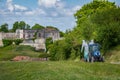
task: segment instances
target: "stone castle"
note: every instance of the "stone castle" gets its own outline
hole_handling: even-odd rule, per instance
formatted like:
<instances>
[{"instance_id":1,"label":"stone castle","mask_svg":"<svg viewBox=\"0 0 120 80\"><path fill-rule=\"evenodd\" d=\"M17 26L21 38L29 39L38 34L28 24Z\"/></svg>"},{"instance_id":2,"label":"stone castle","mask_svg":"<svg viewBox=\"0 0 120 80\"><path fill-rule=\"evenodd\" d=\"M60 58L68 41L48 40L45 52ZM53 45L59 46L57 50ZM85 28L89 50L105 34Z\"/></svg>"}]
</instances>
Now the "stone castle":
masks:
<instances>
[{"instance_id":1,"label":"stone castle","mask_svg":"<svg viewBox=\"0 0 120 80\"><path fill-rule=\"evenodd\" d=\"M46 49L45 44L45 40L48 38L52 38L53 42L60 39L60 34L58 30L51 28L44 28L46 29L36 30L32 30L28 29L30 30L25 30L17 29L15 33L8 33L0 32L0 46L3 46L2 39L23 39L24 40L22 44L21 42L21 45L29 45L36 48L36 50L41 49L45 50ZM36 35L36 38L34 42L32 39L35 38Z\"/></svg>"}]
</instances>

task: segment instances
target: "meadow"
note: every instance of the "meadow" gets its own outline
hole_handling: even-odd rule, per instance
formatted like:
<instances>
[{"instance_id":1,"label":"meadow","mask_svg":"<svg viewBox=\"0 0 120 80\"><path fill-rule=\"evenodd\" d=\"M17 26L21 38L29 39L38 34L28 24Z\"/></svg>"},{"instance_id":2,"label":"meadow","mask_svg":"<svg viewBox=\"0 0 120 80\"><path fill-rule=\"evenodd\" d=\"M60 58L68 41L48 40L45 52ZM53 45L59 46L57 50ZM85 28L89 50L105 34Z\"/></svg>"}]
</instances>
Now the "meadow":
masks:
<instances>
[{"instance_id":1,"label":"meadow","mask_svg":"<svg viewBox=\"0 0 120 80\"><path fill-rule=\"evenodd\" d=\"M112 64L109 62L114 61L114 62L118 61L118 62L120 61L118 57L119 57L120 54L118 53L120 52L119 48L120 46L119 46L108 52L110 55L107 57L105 62L99 62L89 63L79 60L74 61L67 60L69 61L19 61L17 62L13 61L9 61L14 57L20 55L28 56L33 57L40 57L38 56L42 53L38 52L35 52L34 49L28 46L7 46L9 47L0 48L0 80L120 80L120 64Z\"/></svg>"},{"instance_id":2,"label":"meadow","mask_svg":"<svg viewBox=\"0 0 120 80\"><path fill-rule=\"evenodd\" d=\"M21 62L12 62L8 61L6 62L2 61L4 62L0 62L0 80L120 80L120 65L115 64L103 63L87 63L83 62L65 61L50 61L28 62L27 61Z\"/></svg>"}]
</instances>

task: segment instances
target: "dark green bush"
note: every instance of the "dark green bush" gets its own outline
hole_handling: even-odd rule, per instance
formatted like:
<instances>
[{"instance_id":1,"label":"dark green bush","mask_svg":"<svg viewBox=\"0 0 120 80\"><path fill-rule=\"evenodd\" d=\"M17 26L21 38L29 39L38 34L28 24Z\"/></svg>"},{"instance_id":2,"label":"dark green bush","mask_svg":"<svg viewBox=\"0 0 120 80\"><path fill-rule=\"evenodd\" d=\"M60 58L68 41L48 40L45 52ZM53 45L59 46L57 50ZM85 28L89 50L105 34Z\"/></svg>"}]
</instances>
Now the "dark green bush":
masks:
<instances>
[{"instance_id":1,"label":"dark green bush","mask_svg":"<svg viewBox=\"0 0 120 80\"><path fill-rule=\"evenodd\" d=\"M13 40L5 39L1 40L3 41L4 47L8 46L12 44Z\"/></svg>"},{"instance_id":2,"label":"dark green bush","mask_svg":"<svg viewBox=\"0 0 120 80\"><path fill-rule=\"evenodd\" d=\"M24 41L21 39L15 39L17 40L12 40L14 41L16 45L18 45Z\"/></svg>"},{"instance_id":3,"label":"dark green bush","mask_svg":"<svg viewBox=\"0 0 120 80\"><path fill-rule=\"evenodd\" d=\"M20 45L18 44L22 43L23 40L19 39L11 40L13 39L3 39L2 42L3 40L4 47L8 46L12 44L13 44L13 41L16 45Z\"/></svg>"}]
</instances>

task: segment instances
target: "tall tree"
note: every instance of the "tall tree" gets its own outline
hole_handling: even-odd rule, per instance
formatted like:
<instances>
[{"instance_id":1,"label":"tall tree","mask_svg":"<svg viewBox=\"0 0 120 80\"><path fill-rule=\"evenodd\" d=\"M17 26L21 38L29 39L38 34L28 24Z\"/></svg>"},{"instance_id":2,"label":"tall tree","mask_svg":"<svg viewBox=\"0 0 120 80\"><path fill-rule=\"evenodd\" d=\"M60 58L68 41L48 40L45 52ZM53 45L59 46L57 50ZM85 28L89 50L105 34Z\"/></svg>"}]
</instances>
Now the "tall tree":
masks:
<instances>
[{"instance_id":1,"label":"tall tree","mask_svg":"<svg viewBox=\"0 0 120 80\"><path fill-rule=\"evenodd\" d=\"M26 24L26 29L30 29L30 25L28 24Z\"/></svg>"},{"instance_id":2,"label":"tall tree","mask_svg":"<svg viewBox=\"0 0 120 80\"><path fill-rule=\"evenodd\" d=\"M26 23L24 21L20 21L19 24L19 29L26 29Z\"/></svg>"},{"instance_id":3,"label":"tall tree","mask_svg":"<svg viewBox=\"0 0 120 80\"><path fill-rule=\"evenodd\" d=\"M8 24L6 23L0 26L0 31L7 32L8 32Z\"/></svg>"},{"instance_id":4,"label":"tall tree","mask_svg":"<svg viewBox=\"0 0 120 80\"><path fill-rule=\"evenodd\" d=\"M16 21L13 25L12 31L15 32L17 28L18 29L30 29L30 25L25 23L24 21L19 21L21 22Z\"/></svg>"},{"instance_id":5,"label":"tall tree","mask_svg":"<svg viewBox=\"0 0 120 80\"><path fill-rule=\"evenodd\" d=\"M115 46L120 43L119 40L120 42L120 25L119 27L120 23L120 8L106 8L106 9L99 11L96 13L91 17L91 21L96 24L97 27L96 31L97 33L97 37L96 37L98 41L102 44L104 51L108 49L113 46Z\"/></svg>"},{"instance_id":6,"label":"tall tree","mask_svg":"<svg viewBox=\"0 0 120 80\"><path fill-rule=\"evenodd\" d=\"M17 20L13 25L13 29L12 27L13 33L14 31L15 33L16 29L19 29L19 22Z\"/></svg>"},{"instance_id":7,"label":"tall tree","mask_svg":"<svg viewBox=\"0 0 120 80\"><path fill-rule=\"evenodd\" d=\"M77 27L76 26L75 30L80 33L81 37L84 37L81 39L91 40L89 39L94 38L92 37L96 35L96 31L95 33L93 26L95 26L92 22L91 24L91 19L90 21L91 16L97 12L98 11L104 10L106 8L115 8L116 6L114 2L109 2L106 0L92 0L94 1L84 5L81 9L77 11L74 15L76 19ZM78 28L79 27L81 28Z\"/></svg>"}]
</instances>

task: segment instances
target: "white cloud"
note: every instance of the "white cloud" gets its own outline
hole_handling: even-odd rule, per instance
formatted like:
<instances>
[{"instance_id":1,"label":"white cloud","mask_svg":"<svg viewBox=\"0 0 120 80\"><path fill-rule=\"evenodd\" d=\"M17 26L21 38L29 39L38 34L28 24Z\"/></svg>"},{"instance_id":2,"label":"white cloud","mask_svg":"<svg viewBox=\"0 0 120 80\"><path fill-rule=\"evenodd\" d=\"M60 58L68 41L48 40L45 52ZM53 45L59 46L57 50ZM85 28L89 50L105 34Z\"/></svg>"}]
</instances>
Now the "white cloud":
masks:
<instances>
[{"instance_id":1,"label":"white cloud","mask_svg":"<svg viewBox=\"0 0 120 80\"><path fill-rule=\"evenodd\" d=\"M27 10L27 8L23 6L15 4L14 6L15 10L21 10L22 11Z\"/></svg>"},{"instance_id":2,"label":"white cloud","mask_svg":"<svg viewBox=\"0 0 120 80\"><path fill-rule=\"evenodd\" d=\"M42 9L37 8L36 11L37 14L41 14L46 15L47 13Z\"/></svg>"},{"instance_id":3,"label":"white cloud","mask_svg":"<svg viewBox=\"0 0 120 80\"><path fill-rule=\"evenodd\" d=\"M53 7L57 4L56 3L60 1L61 0L38 0L38 5L46 7L46 8Z\"/></svg>"},{"instance_id":4,"label":"white cloud","mask_svg":"<svg viewBox=\"0 0 120 80\"><path fill-rule=\"evenodd\" d=\"M35 9L30 11L26 11L25 14L25 15L29 15L27 16L32 15L38 15L43 14L41 15L46 15L46 12L42 9L37 8Z\"/></svg>"},{"instance_id":5,"label":"white cloud","mask_svg":"<svg viewBox=\"0 0 120 80\"><path fill-rule=\"evenodd\" d=\"M27 11L26 10L25 15L34 15L35 13L35 11Z\"/></svg>"},{"instance_id":6,"label":"white cloud","mask_svg":"<svg viewBox=\"0 0 120 80\"><path fill-rule=\"evenodd\" d=\"M27 10L27 8L23 6L17 4L13 4L12 0L7 0L6 5L7 5L7 9L11 12L15 11L13 10L18 10L22 11Z\"/></svg>"},{"instance_id":7,"label":"white cloud","mask_svg":"<svg viewBox=\"0 0 120 80\"><path fill-rule=\"evenodd\" d=\"M81 6L78 5L74 7L73 10L73 11L77 11L77 10L81 9Z\"/></svg>"},{"instance_id":8,"label":"white cloud","mask_svg":"<svg viewBox=\"0 0 120 80\"><path fill-rule=\"evenodd\" d=\"M6 4L9 11L12 12L14 9L14 7L12 3L12 0L7 0Z\"/></svg>"},{"instance_id":9,"label":"white cloud","mask_svg":"<svg viewBox=\"0 0 120 80\"><path fill-rule=\"evenodd\" d=\"M58 1L56 4L56 7L61 9L65 7L65 4L62 2Z\"/></svg>"},{"instance_id":10,"label":"white cloud","mask_svg":"<svg viewBox=\"0 0 120 80\"><path fill-rule=\"evenodd\" d=\"M76 6L71 9L64 9L63 11L66 16L72 16L75 12L81 8L82 7L78 5Z\"/></svg>"}]
</instances>

